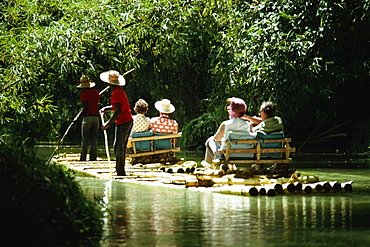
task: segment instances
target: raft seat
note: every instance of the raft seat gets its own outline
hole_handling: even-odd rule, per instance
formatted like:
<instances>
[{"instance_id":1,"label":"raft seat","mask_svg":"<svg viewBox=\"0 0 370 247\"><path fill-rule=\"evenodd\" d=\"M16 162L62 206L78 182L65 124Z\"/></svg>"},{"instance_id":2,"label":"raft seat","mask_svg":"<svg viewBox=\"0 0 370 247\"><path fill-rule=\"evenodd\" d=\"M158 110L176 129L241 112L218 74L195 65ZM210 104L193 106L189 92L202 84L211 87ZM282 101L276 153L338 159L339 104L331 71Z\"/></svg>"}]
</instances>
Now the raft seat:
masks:
<instances>
[{"instance_id":1,"label":"raft seat","mask_svg":"<svg viewBox=\"0 0 370 247\"><path fill-rule=\"evenodd\" d=\"M128 141L128 145L131 145L133 149L133 153L127 155L128 158L140 157L153 155L173 152L174 153L180 151L180 148L176 146L177 139L181 137L183 133L171 134L157 133L149 132L152 134L141 132L137 132L142 134L134 135L134 132L132 136Z\"/></svg>"},{"instance_id":2,"label":"raft seat","mask_svg":"<svg viewBox=\"0 0 370 247\"><path fill-rule=\"evenodd\" d=\"M283 139L284 137L284 132L274 132L267 134L265 132L261 131L257 131L257 139L260 143L261 150L266 149L282 149L283 147L283 142L278 141L274 141L272 140L279 139ZM261 155L261 159L276 158L282 158L283 156L283 152L272 153L266 152L267 153L262 152ZM269 140L266 143L265 140Z\"/></svg>"},{"instance_id":3,"label":"raft seat","mask_svg":"<svg viewBox=\"0 0 370 247\"><path fill-rule=\"evenodd\" d=\"M228 141L226 144L227 147L231 152L225 154L228 155L229 159L234 160L253 159L255 156L255 154L251 152L233 152L236 150L247 150L255 148L255 143L251 141L252 142L245 142L242 140L255 140L256 136L252 134L251 136L249 132L233 131L229 131L228 134Z\"/></svg>"},{"instance_id":4,"label":"raft seat","mask_svg":"<svg viewBox=\"0 0 370 247\"><path fill-rule=\"evenodd\" d=\"M136 151L150 151L152 150L152 146L150 140L145 140L143 141L139 141L135 142L135 147ZM133 132L132 134L132 138L147 137L153 136L153 132L149 131L146 131L142 132Z\"/></svg>"},{"instance_id":5,"label":"raft seat","mask_svg":"<svg viewBox=\"0 0 370 247\"><path fill-rule=\"evenodd\" d=\"M172 139L170 138L166 138L168 139L164 139L154 140L154 149L157 150L161 150L170 149L174 148L174 145L171 143ZM154 133L154 136L165 136L169 134L161 133Z\"/></svg>"},{"instance_id":6,"label":"raft seat","mask_svg":"<svg viewBox=\"0 0 370 247\"><path fill-rule=\"evenodd\" d=\"M292 161L291 156L290 158L291 153L295 152L295 148L291 147L290 144L292 140L289 138L285 138L283 132L276 132L268 134L261 132L257 132L256 136L252 137L249 133L241 136L237 133L240 136L234 136L229 133L229 138L226 142L226 146L224 150L220 150L220 153L224 154L225 160L221 160L222 163L247 164L263 164L286 163L291 163ZM243 148L242 145L246 145Z\"/></svg>"}]
</instances>

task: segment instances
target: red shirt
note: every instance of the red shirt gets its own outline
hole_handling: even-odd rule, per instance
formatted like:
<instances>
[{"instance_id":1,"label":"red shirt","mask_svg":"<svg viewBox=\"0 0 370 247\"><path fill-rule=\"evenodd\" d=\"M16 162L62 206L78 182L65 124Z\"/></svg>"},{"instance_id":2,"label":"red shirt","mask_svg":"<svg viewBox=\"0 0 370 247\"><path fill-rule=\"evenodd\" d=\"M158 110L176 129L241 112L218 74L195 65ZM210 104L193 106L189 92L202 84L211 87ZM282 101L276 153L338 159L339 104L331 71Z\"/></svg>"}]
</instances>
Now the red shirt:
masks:
<instances>
[{"instance_id":1,"label":"red shirt","mask_svg":"<svg viewBox=\"0 0 370 247\"><path fill-rule=\"evenodd\" d=\"M131 120L133 120L129 103L126 93L122 87L116 86L113 90L111 94L111 104L114 111L116 110L114 104L116 103L120 103L121 105L121 113L117 120L115 121L116 125L119 125L127 122Z\"/></svg>"},{"instance_id":2,"label":"red shirt","mask_svg":"<svg viewBox=\"0 0 370 247\"><path fill-rule=\"evenodd\" d=\"M98 107L99 97L100 99L99 91L95 89L86 89L80 93L80 98L81 102L86 101L87 101L88 105L88 109L86 113L86 115L91 114L98 115Z\"/></svg>"}]
</instances>

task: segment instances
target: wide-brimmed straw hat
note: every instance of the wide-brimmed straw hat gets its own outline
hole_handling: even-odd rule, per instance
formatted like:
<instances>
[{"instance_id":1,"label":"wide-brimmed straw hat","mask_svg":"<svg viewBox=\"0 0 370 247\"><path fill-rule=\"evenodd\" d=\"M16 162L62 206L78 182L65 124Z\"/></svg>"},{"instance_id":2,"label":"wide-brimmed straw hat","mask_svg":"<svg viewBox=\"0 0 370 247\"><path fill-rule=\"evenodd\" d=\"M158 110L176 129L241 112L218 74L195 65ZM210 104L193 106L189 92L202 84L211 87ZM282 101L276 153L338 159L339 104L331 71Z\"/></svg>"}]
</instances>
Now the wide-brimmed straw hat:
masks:
<instances>
[{"instance_id":1,"label":"wide-brimmed straw hat","mask_svg":"<svg viewBox=\"0 0 370 247\"><path fill-rule=\"evenodd\" d=\"M88 76L84 75L82 75L80 79L80 84L76 86L78 87L76 88L91 88L95 86L97 84L91 80L90 79Z\"/></svg>"},{"instance_id":2,"label":"wide-brimmed straw hat","mask_svg":"<svg viewBox=\"0 0 370 247\"><path fill-rule=\"evenodd\" d=\"M119 74L119 72L115 70L110 70L105 72L104 72L100 74L100 79L105 82L112 85L119 86L124 86L126 82L123 76Z\"/></svg>"},{"instance_id":3,"label":"wide-brimmed straw hat","mask_svg":"<svg viewBox=\"0 0 370 247\"><path fill-rule=\"evenodd\" d=\"M164 100L158 101L155 103L155 107L159 112L166 113L171 113L175 111L175 107L171 104L170 100L166 99L162 99Z\"/></svg>"}]
</instances>

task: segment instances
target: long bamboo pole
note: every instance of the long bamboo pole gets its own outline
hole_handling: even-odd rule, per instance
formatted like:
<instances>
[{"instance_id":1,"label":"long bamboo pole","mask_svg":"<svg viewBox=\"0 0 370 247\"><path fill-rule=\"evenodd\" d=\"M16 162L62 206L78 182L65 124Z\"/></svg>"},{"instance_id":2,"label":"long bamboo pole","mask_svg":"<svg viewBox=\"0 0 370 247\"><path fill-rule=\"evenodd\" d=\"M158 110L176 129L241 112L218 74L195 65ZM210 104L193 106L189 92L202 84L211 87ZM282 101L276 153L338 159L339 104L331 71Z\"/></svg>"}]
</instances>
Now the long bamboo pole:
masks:
<instances>
[{"instance_id":1,"label":"long bamboo pole","mask_svg":"<svg viewBox=\"0 0 370 247\"><path fill-rule=\"evenodd\" d=\"M62 144L64 140L64 139L69 132L69 131L79 117L82 112L82 109L75 117L73 121L70 124L64 134L59 142L59 143L50 156L48 160L47 164L49 164L56 151L57 151Z\"/></svg>"},{"instance_id":2,"label":"long bamboo pole","mask_svg":"<svg viewBox=\"0 0 370 247\"><path fill-rule=\"evenodd\" d=\"M110 158L109 149L107 133L105 129L103 130L105 142L105 148L108 161L109 168L110 172L110 179L112 179L112 167ZM100 114L102 125L104 124L104 113L100 113Z\"/></svg>"}]
</instances>

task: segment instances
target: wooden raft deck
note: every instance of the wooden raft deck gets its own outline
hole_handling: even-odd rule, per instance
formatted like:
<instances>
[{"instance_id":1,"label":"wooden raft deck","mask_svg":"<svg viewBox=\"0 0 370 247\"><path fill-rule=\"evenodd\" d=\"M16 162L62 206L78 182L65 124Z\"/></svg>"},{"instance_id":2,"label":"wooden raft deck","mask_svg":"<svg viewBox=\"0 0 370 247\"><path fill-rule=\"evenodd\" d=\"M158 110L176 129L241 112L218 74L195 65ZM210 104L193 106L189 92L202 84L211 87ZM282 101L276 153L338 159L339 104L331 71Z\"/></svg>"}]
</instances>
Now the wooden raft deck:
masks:
<instances>
[{"instance_id":1,"label":"wooden raft deck","mask_svg":"<svg viewBox=\"0 0 370 247\"><path fill-rule=\"evenodd\" d=\"M253 196L262 195L273 196L286 193L293 194L309 194L315 192L351 192L353 180L341 183L334 181L329 182L327 181L320 182L318 177L312 175L308 175L295 173L294 176L287 178L270 179L265 176L254 176L247 178L238 178L235 174L227 173L223 170L210 169L204 168L198 168L196 162L189 161L174 165L164 165L160 163L130 165L132 164L126 164L126 172L129 176L117 176L115 172L115 161L100 160L91 162L83 162L79 161L79 154L66 154L53 157L53 161L66 166L73 170L87 174L100 179L111 180L144 184L156 186L162 186L183 189L187 189L199 191L221 193L246 196Z\"/></svg>"}]
</instances>

